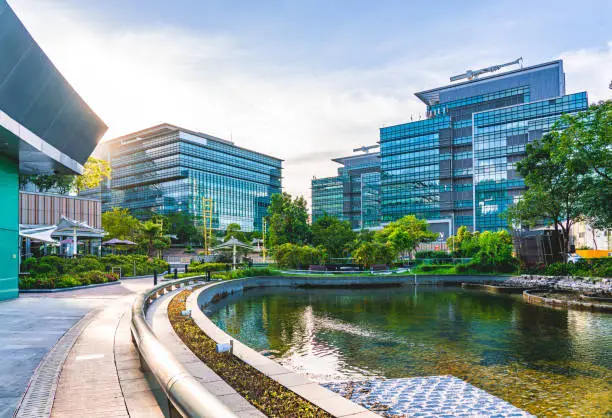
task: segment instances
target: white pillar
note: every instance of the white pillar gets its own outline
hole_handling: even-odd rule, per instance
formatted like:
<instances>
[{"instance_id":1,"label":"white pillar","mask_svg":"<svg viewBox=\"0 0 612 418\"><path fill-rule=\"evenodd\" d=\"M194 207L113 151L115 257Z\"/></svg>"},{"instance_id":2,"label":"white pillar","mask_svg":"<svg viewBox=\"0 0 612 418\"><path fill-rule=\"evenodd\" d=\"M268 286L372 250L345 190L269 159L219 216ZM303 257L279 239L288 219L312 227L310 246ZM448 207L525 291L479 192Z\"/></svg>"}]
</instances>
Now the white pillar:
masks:
<instances>
[{"instance_id":1,"label":"white pillar","mask_svg":"<svg viewBox=\"0 0 612 418\"><path fill-rule=\"evenodd\" d=\"M78 245L77 236L77 232L76 228L73 228L73 256L77 257L77 249Z\"/></svg>"},{"instance_id":2,"label":"white pillar","mask_svg":"<svg viewBox=\"0 0 612 418\"><path fill-rule=\"evenodd\" d=\"M235 271L236 267L236 245L233 245L233 268Z\"/></svg>"}]
</instances>

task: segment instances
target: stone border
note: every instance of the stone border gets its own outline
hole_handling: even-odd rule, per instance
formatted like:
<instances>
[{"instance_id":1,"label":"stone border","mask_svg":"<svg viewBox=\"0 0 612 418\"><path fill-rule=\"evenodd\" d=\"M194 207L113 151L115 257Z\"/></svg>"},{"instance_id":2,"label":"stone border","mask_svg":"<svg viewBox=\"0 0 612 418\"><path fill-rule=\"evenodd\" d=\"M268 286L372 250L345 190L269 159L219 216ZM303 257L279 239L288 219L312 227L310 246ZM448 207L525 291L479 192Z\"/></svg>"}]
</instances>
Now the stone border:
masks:
<instances>
[{"instance_id":1,"label":"stone border","mask_svg":"<svg viewBox=\"0 0 612 418\"><path fill-rule=\"evenodd\" d=\"M218 282L196 290L186 299L186 308L191 311L192 318L205 334L218 343L226 343L233 339L234 355L243 361L298 395L336 417L363 417L380 418L380 416L353 402L282 366L270 358L266 357L225 333L212 322L203 312L200 308L199 303L208 304L215 295L225 292L234 293L250 288L261 287L298 287L313 286L330 287L399 286L410 282L404 279L385 277L324 278L318 277L306 278L280 277L254 277Z\"/></svg>"},{"instance_id":2,"label":"stone border","mask_svg":"<svg viewBox=\"0 0 612 418\"><path fill-rule=\"evenodd\" d=\"M576 301L570 301L548 298L530 293L531 292L536 292L533 290L525 290L522 294L524 301L531 304L544 305L553 307L570 308L575 309L590 310L604 312L612 312L612 305L608 305L596 303ZM548 292L546 291L538 290L541 292Z\"/></svg>"},{"instance_id":3,"label":"stone border","mask_svg":"<svg viewBox=\"0 0 612 418\"><path fill-rule=\"evenodd\" d=\"M64 288L50 289L19 289L19 293L53 293L70 291L77 290L87 289L106 286L117 285L121 284L121 279L116 281L89 285Z\"/></svg>"},{"instance_id":4,"label":"stone border","mask_svg":"<svg viewBox=\"0 0 612 418\"><path fill-rule=\"evenodd\" d=\"M491 285L487 284L483 284L469 283L463 282L461 285L462 288L471 289L482 290L486 291L490 293L499 294L519 294L523 293L526 289L525 287L508 287Z\"/></svg>"}]
</instances>

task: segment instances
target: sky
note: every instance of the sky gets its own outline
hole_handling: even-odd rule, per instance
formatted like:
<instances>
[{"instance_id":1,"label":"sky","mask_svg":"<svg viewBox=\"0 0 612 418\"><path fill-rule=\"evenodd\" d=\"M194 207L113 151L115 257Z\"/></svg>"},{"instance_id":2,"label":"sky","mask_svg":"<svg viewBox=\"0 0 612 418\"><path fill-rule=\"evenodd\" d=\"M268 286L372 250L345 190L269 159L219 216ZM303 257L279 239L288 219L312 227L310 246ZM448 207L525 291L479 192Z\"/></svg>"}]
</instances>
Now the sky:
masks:
<instances>
[{"instance_id":1,"label":"sky","mask_svg":"<svg viewBox=\"0 0 612 418\"><path fill-rule=\"evenodd\" d=\"M377 143L380 128L423 117L426 108L413 93L449 84L449 76L523 57L525 66L560 58L564 60L567 93L587 90L590 103L611 97L612 63L612 2L608 0L505 1L305 0L8 0L13 9L60 71L109 128L104 140L166 122L227 139L238 145L284 159L283 185L285 192L310 198L310 179L336 175L338 165L330 159L351 154L354 148Z\"/></svg>"}]
</instances>

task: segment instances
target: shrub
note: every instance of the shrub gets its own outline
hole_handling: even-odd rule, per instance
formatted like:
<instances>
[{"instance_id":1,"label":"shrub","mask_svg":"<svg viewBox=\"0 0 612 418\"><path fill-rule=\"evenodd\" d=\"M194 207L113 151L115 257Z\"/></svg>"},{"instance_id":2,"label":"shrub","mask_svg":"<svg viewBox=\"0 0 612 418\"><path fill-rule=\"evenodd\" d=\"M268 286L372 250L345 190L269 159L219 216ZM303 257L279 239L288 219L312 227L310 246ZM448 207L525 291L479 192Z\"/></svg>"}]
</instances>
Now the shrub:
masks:
<instances>
[{"instance_id":1,"label":"shrub","mask_svg":"<svg viewBox=\"0 0 612 418\"><path fill-rule=\"evenodd\" d=\"M227 263L203 263L193 262L189 267L189 272L199 272L197 273L210 272L223 271L227 269Z\"/></svg>"},{"instance_id":2,"label":"shrub","mask_svg":"<svg viewBox=\"0 0 612 418\"><path fill-rule=\"evenodd\" d=\"M95 270L93 271L89 271L83 274L80 279L83 282L87 281L90 284L97 284L106 283L108 280L107 276L104 272Z\"/></svg>"},{"instance_id":3,"label":"shrub","mask_svg":"<svg viewBox=\"0 0 612 418\"><path fill-rule=\"evenodd\" d=\"M426 251L417 251L415 254L415 258L420 259L447 259L452 258L451 254L445 251L439 251L430 250Z\"/></svg>"},{"instance_id":4,"label":"shrub","mask_svg":"<svg viewBox=\"0 0 612 418\"><path fill-rule=\"evenodd\" d=\"M76 287L86 285L83 281L84 280L71 276L62 276L56 281L55 286L57 288L61 288ZM91 283L86 283L89 284Z\"/></svg>"},{"instance_id":5,"label":"shrub","mask_svg":"<svg viewBox=\"0 0 612 418\"><path fill-rule=\"evenodd\" d=\"M105 268L104 264L97 258L89 256L87 257L83 257L74 259L72 268L71 268L70 272L75 273L79 273L93 271L103 271Z\"/></svg>"},{"instance_id":6,"label":"shrub","mask_svg":"<svg viewBox=\"0 0 612 418\"><path fill-rule=\"evenodd\" d=\"M420 265L418 268L419 271L426 272L434 271L442 269L451 269L455 267L454 265L450 264L436 264L434 265Z\"/></svg>"}]
</instances>

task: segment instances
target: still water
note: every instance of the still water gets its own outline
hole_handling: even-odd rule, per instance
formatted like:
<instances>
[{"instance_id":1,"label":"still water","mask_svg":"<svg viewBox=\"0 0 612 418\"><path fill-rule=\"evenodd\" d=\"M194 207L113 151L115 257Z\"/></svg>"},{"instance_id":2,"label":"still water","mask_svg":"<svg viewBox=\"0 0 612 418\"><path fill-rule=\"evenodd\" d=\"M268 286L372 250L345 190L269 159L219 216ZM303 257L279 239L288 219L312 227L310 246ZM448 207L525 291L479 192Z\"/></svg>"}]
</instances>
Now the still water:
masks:
<instances>
[{"instance_id":1,"label":"still water","mask_svg":"<svg viewBox=\"0 0 612 418\"><path fill-rule=\"evenodd\" d=\"M612 382L612 318L611 314L558 310L526 304L517 295L494 295L483 292L452 287L435 287L421 286L380 289L309 289L273 288L255 289L232 295L209 308L207 313L220 328L251 347L272 356L280 363L319 382L384 377L391 378L451 374L539 416L612 416L611 388Z\"/></svg>"}]
</instances>

